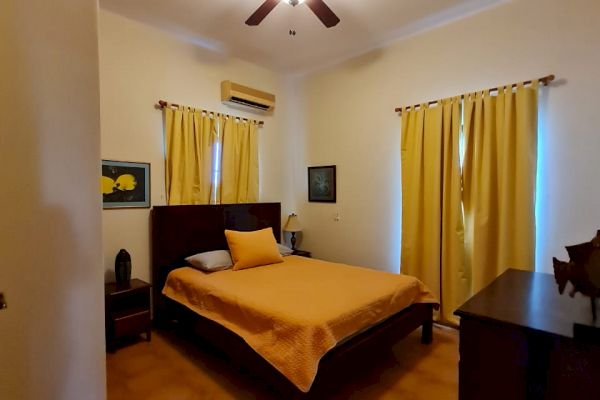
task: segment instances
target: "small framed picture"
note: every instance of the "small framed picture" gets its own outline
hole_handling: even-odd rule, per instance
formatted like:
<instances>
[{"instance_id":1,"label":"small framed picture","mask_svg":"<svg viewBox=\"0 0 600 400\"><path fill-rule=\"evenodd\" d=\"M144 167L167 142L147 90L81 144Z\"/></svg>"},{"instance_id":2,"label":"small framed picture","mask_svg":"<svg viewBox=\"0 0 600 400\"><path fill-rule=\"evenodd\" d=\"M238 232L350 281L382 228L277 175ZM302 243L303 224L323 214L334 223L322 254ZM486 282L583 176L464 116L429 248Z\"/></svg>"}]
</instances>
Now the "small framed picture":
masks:
<instances>
[{"instance_id":1,"label":"small framed picture","mask_svg":"<svg viewBox=\"0 0 600 400\"><path fill-rule=\"evenodd\" d=\"M101 187L104 209L125 208L150 208L150 163L126 162L107 160L102 160L102 166Z\"/></svg>"},{"instance_id":2,"label":"small framed picture","mask_svg":"<svg viewBox=\"0 0 600 400\"><path fill-rule=\"evenodd\" d=\"M309 202L336 202L336 168L335 164L330 166L326 166L308 167L308 198Z\"/></svg>"}]
</instances>

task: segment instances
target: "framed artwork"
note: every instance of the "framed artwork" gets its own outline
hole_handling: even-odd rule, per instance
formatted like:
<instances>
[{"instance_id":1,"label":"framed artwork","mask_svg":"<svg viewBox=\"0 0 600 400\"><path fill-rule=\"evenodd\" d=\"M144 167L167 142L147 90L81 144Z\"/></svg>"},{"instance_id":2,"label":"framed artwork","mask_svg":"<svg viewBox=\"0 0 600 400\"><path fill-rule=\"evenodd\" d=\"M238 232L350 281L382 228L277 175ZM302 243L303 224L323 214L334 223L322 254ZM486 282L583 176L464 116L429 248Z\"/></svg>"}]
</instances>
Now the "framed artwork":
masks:
<instances>
[{"instance_id":1,"label":"framed artwork","mask_svg":"<svg viewBox=\"0 0 600 400\"><path fill-rule=\"evenodd\" d=\"M126 162L107 160L102 160L102 168L101 187L104 209L123 208L150 208L150 163Z\"/></svg>"},{"instance_id":2,"label":"framed artwork","mask_svg":"<svg viewBox=\"0 0 600 400\"><path fill-rule=\"evenodd\" d=\"M336 202L336 165L330 166L308 167L308 198L309 202Z\"/></svg>"}]
</instances>

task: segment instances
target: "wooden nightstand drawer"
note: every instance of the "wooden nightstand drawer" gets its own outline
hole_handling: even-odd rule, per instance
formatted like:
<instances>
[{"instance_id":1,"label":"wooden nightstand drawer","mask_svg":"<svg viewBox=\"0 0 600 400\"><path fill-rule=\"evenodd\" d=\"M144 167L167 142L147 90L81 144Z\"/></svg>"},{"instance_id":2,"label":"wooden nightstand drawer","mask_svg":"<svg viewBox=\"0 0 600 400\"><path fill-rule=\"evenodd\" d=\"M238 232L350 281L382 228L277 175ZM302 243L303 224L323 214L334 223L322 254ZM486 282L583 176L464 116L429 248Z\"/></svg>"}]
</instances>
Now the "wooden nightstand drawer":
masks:
<instances>
[{"instance_id":1,"label":"wooden nightstand drawer","mask_svg":"<svg viewBox=\"0 0 600 400\"><path fill-rule=\"evenodd\" d=\"M115 337L131 336L146 332L150 329L150 310L138 310L123 314L117 314L113 315L113 325L114 323L113 332Z\"/></svg>"}]
</instances>

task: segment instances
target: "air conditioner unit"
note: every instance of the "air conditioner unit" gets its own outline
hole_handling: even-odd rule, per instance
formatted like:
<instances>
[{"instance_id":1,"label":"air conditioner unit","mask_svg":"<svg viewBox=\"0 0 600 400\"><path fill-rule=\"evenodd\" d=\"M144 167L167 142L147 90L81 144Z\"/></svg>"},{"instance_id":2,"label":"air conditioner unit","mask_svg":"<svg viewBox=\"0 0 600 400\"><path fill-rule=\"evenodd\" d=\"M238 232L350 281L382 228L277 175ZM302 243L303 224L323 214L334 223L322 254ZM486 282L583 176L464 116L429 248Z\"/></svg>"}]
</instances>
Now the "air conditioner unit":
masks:
<instances>
[{"instance_id":1,"label":"air conditioner unit","mask_svg":"<svg viewBox=\"0 0 600 400\"><path fill-rule=\"evenodd\" d=\"M241 105L266 111L273 110L275 103L275 95L245 86L229 81L221 81L221 98L222 102L227 103Z\"/></svg>"}]
</instances>

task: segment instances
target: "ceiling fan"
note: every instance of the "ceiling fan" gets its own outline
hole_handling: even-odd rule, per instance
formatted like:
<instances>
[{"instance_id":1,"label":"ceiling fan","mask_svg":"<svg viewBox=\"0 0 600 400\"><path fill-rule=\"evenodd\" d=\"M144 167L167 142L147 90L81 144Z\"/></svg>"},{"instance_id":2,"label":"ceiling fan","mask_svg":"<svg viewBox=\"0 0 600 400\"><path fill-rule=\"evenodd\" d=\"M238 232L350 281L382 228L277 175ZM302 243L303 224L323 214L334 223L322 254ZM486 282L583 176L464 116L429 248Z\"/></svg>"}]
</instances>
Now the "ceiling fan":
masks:
<instances>
[{"instance_id":1,"label":"ceiling fan","mask_svg":"<svg viewBox=\"0 0 600 400\"><path fill-rule=\"evenodd\" d=\"M327 6L323 0L283 0L293 6L304 3L308 6L327 28L333 27L341 21L332 10ZM246 25L254 26L258 25L282 0L267 0L245 21Z\"/></svg>"}]
</instances>

